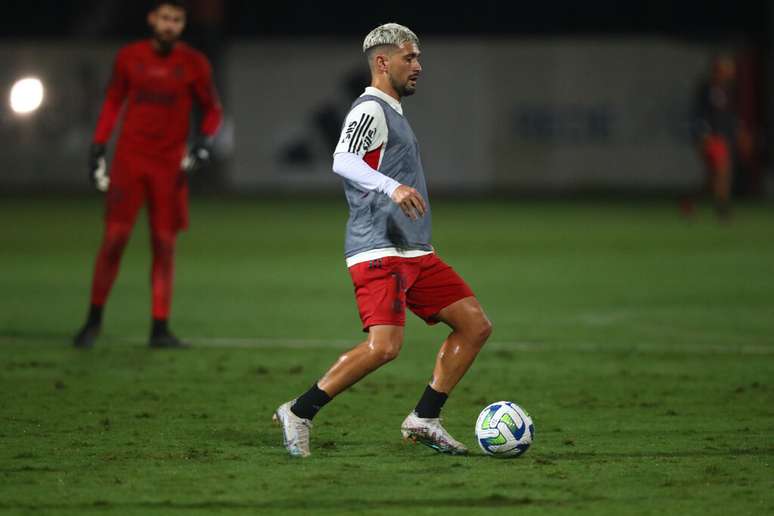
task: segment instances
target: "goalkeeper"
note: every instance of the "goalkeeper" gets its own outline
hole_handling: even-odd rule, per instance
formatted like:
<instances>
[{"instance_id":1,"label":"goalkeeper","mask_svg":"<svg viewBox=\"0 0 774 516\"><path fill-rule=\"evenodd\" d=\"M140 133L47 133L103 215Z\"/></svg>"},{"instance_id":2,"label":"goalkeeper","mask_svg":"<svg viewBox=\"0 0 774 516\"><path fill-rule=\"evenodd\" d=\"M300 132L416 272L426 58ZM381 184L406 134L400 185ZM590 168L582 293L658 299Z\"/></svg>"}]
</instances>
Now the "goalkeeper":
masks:
<instances>
[{"instance_id":1,"label":"goalkeeper","mask_svg":"<svg viewBox=\"0 0 774 516\"><path fill-rule=\"evenodd\" d=\"M118 53L91 147L89 169L90 178L97 189L106 193L105 230L94 268L90 307L86 322L74 338L75 347L92 347L100 332L104 307L117 274L121 258L140 209L146 201L152 242L152 324L149 343L151 347L174 348L186 346L168 329L173 283L175 235L188 227L188 197L187 174L205 164L210 154L208 143L221 123L222 111L212 79L211 67L205 56L179 40L186 23L186 7L183 1L157 1L147 17L153 37L126 45ZM193 102L198 103L203 113L199 140L187 151L189 120ZM106 165L105 147L123 109L122 127L109 173Z\"/></svg>"}]
</instances>

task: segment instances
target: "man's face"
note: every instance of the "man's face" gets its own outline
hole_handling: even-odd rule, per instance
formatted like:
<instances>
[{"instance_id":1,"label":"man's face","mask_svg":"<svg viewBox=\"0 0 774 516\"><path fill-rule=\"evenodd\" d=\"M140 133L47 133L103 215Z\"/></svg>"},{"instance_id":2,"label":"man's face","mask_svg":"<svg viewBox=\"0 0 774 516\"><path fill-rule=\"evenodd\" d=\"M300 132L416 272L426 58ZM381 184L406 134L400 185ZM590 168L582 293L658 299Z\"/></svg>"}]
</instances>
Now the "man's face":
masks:
<instances>
[{"instance_id":1,"label":"man's face","mask_svg":"<svg viewBox=\"0 0 774 516\"><path fill-rule=\"evenodd\" d=\"M415 93L417 80L422 70L419 59L421 53L416 43L410 42L404 42L397 50L390 54L388 62L388 70L390 82L395 91L402 97L408 96Z\"/></svg>"},{"instance_id":2,"label":"man's face","mask_svg":"<svg viewBox=\"0 0 774 516\"><path fill-rule=\"evenodd\" d=\"M163 45L171 45L179 39L185 26L186 18L185 10L174 6L163 4L149 13L148 21L158 42Z\"/></svg>"}]
</instances>

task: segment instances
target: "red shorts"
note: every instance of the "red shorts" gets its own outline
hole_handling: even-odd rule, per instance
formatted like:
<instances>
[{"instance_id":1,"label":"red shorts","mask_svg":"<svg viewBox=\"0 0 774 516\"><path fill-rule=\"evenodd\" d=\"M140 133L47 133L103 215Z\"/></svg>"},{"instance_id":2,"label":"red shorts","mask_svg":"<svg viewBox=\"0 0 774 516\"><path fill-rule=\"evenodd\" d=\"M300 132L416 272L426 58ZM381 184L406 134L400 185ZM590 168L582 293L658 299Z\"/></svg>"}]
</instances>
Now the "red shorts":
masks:
<instances>
[{"instance_id":1,"label":"red shorts","mask_svg":"<svg viewBox=\"0 0 774 516\"><path fill-rule=\"evenodd\" d=\"M189 218L188 209L188 187L187 176L180 168L180 159L155 159L137 155L128 156L116 153L110 172L110 184L106 199L106 218L108 223L115 223L133 225L140 209L147 199L149 220L152 231L175 233L188 227Z\"/></svg>"},{"instance_id":2,"label":"red shorts","mask_svg":"<svg viewBox=\"0 0 774 516\"><path fill-rule=\"evenodd\" d=\"M704 149L704 157L708 167L713 172L724 172L728 171L730 164L730 153L729 146L725 138L721 136L709 136L705 138Z\"/></svg>"},{"instance_id":3,"label":"red shorts","mask_svg":"<svg viewBox=\"0 0 774 516\"><path fill-rule=\"evenodd\" d=\"M415 258L387 257L356 264L349 268L355 290L356 299L364 331L375 325L384 325L405 326L405 307L409 309L428 324L437 324L436 316L444 308L463 298L475 296L472 290L456 272L433 253Z\"/></svg>"}]
</instances>

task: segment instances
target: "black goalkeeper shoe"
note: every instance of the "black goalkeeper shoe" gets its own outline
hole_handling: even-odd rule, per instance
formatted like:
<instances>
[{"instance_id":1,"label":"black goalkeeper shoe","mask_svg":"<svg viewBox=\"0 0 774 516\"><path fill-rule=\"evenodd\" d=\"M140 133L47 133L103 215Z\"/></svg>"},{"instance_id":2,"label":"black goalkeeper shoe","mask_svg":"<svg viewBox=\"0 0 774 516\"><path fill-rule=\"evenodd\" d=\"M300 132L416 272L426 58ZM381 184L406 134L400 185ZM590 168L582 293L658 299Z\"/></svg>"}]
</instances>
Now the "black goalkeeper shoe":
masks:
<instances>
[{"instance_id":1,"label":"black goalkeeper shoe","mask_svg":"<svg viewBox=\"0 0 774 516\"><path fill-rule=\"evenodd\" d=\"M189 348L190 344L181 340L170 332L163 332L165 333L152 334L149 340L149 345L151 348L164 349L182 349Z\"/></svg>"},{"instance_id":2,"label":"black goalkeeper shoe","mask_svg":"<svg viewBox=\"0 0 774 516\"><path fill-rule=\"evenodd\" d=\"M96 325L89 325L87 324L82 327L73 339L73 347L85 349L93 347L100 332L100 326Z\"/></svg>"}]
</instances>

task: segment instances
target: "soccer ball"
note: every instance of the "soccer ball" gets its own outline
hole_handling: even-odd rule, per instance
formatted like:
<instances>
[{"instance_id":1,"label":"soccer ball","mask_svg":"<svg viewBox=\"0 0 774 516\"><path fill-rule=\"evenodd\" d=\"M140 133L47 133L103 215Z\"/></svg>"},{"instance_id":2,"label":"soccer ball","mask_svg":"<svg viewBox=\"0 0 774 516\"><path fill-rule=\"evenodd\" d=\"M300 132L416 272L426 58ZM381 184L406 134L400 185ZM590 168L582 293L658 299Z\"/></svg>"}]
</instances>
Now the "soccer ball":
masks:
<instances>
[{"instance_id":1,"label":"soccer ball","mask_svg":"<svg viewBox=\"0 0 774 516\"><path fill-rule=\"evenodd\" d=\"M485 454L497 457L518 457L527 451L533 440L535 431L532 419L523 409L514 403L507 401L500 401L491 404L482 411L477 420L475 430L477 442Z\"/></svg>"}]
</instances>

